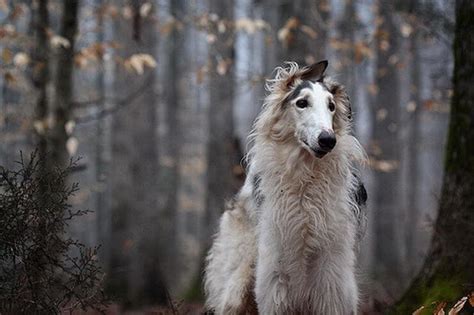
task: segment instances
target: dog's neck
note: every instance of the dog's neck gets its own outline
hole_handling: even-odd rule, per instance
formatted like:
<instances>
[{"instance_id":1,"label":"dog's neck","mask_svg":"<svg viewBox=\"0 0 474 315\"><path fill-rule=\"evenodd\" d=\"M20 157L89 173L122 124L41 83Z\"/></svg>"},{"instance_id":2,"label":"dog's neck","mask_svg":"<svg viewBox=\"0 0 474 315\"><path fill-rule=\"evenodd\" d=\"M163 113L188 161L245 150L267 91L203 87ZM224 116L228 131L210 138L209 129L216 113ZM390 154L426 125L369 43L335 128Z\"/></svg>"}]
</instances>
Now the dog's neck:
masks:
<instances>
[{"instance_id":1,"label":"dog's neck","mask_svg":"<svg viewBox=\"0 0 474 315\"><path fill-rule=\"evenodd\" d=\"M350 163L348 160L348 148L345 147L350 143L349 139L343 139L336 146L333 151L322 158L316 157L309 152L296 141L278 142L272 141L267 138L257 139L255 144L257 148L251 158L251 163L255 163L255 168L259 173L271 175L270 174L285 176L295 176L300 178L317 174L325 175L325 173L334 171L335 169L339 172L350 167ZM331 174L330 178L334 178L335 174Z\"/></svg>"}]
</instances>

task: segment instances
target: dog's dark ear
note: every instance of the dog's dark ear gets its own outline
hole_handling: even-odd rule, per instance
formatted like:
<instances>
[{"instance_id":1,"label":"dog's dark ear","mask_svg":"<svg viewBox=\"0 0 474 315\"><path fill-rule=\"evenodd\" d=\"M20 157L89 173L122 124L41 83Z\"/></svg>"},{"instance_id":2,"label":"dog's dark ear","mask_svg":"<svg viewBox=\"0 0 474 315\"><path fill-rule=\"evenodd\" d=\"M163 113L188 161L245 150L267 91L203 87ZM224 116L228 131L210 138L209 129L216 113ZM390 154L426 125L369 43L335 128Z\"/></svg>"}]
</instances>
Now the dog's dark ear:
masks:
<instances>
[{"instance_id":1,"label":"dog's dark ear","mask_svg":"<svg viewBox=\"0 0 474 315\"><path fill-rule=\"evenodd\" d=\"M331 83L333 84L329 84L328 89L329 87L329 92L333 95L337 102L337 103L342 105L342 110L346 116L349 120L352 120L352 112L351 103L348 95L345 89L342 85L335 83Z\"/></svg>"},{"instance_id":2,"label":"dog's dark ear","mask_svg":"<svg viewBox=\"0 0 474 315\"><path fill-rule=\"evenodd\" d=\"M324 77L324 73L328 66L328 62L327 60L323 60L309 66L302 74L301 77L302 80L318 81L322 81L323 77Z\"/></svg>"}]
</instances>

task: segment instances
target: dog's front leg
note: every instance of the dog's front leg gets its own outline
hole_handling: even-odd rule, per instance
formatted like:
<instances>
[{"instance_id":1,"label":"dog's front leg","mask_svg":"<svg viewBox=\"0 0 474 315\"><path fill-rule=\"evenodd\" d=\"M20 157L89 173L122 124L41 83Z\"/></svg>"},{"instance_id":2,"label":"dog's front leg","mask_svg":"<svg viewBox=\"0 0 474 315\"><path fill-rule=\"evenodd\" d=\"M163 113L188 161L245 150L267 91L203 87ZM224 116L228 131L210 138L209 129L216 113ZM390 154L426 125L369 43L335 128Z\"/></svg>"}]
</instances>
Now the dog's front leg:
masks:
<instances>
[{"instance_id":1,"label":"dog's front leg","mask_svg":"<svg viewBox=\"0 0 474 315\"><path fill-rule=\"evenodd\" d=\"M281 246L273 226L269 225L265 226L265 221L263 221L259 231L258 254L256 270L256 276L255 293L259 314L289 314L288 295L288 284L286 275L281 271L279 259L281 252Z\"/></svg>"}]
</instances>

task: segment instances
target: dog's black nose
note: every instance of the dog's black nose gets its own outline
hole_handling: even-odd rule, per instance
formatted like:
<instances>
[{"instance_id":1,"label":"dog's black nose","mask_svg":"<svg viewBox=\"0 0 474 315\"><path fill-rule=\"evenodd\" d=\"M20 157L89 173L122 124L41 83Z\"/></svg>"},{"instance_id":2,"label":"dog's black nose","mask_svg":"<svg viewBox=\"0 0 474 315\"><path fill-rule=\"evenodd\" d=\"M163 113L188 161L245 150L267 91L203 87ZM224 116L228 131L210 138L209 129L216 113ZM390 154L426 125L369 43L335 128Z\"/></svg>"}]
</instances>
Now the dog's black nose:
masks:
<instances>
[{"instance_id":1,"label":"dog's black nose","mask_svg":"<svg viewBox=\"0 0 474 315\"><path fill-rule=\"evenodd\" d=\"M334 132L322 131L318 138L318 143L321 149L325 151L329 151L333 149L336 144L336 138Z\"/></svg>"}]
</instances>

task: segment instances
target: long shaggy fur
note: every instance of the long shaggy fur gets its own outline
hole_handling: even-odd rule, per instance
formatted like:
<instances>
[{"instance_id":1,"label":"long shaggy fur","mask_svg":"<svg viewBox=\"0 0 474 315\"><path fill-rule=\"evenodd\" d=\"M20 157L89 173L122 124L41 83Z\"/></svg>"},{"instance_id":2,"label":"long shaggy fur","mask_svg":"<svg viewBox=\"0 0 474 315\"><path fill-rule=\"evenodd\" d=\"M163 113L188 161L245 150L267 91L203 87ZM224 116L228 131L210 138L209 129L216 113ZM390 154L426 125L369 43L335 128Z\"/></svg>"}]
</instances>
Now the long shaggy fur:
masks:
<instances>
[{"instance_id":1,"label":"long shaggy fur","mask_svg":"<svg viewBox=\"0 0 474 315\"><path fill-rule=\"evenodd\" d=\"M336 107L333 123L338 143L330 154L321 159L314 158L296 140L294 126L290 122L284 101L301 81L307 68L299 68L296 63L288 63L286 67L277 68L275 78L267 82L268 95L250 137L251 145L248 156L248 175L244 185L232 204L222 216L218 232L208 256L205 275L206 306L218 314L246 314L256 313L265 314L357 314L358 291L355 275L355 251L358 232L360 213L359 205L353 195L359 188L357 178L354 174L354 161L364 161L365 154L359 143L350 133L351 128L350 105L343 87L328 79L323 81L329 91L333 94Z\"/></svg>"}]
</instances>

